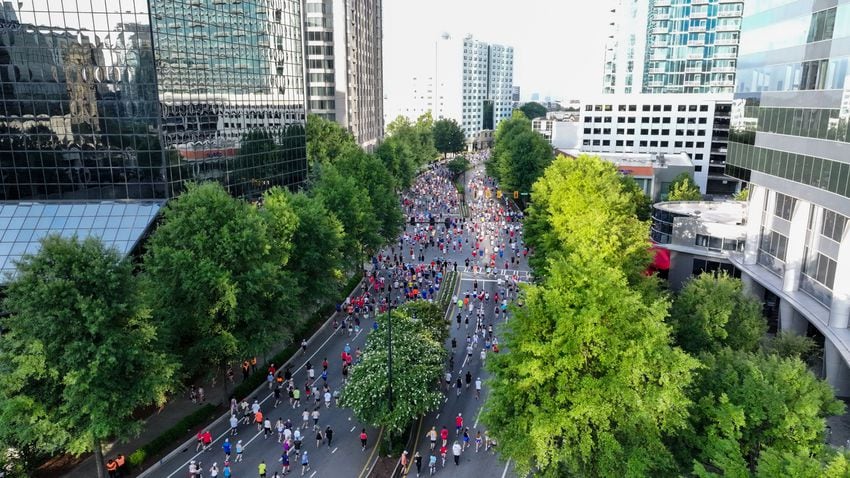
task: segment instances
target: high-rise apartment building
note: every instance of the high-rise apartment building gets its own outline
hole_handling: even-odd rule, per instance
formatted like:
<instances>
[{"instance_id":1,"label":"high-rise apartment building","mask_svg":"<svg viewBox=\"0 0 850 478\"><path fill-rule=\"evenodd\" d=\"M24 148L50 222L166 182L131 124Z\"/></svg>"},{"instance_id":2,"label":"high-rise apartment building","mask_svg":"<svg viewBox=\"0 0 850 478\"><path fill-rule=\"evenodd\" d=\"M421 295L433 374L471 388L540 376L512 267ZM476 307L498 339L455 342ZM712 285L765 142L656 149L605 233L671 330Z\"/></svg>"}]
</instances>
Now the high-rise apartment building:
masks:
<instances>
[{"instance_id":1,"label":"high-rise apartment building","mask_svg":"<svg viewBox=\"0 0 850 478\"><path fill-rule=\"evenodd\" d=\"M435 70L424 75L414 77L409 89L399 98L392 98L390 121L399 114L413 120L423 113L430 111L435 119L455 119L463 129L468 141L472 141L483 130L493 130L501 121L510 117L513 110L513 47L487 43L473 39L470 35L463 38L457 38L444 33L436 43L436 55Z\"/></svg>"},{"instance_id":2,"label":"high-rise apartment building","mask_svg":"<svg viewBox=\"0 0 850 478\"><path fill-rule=\"evenodd\" d=\"M604 73L604 93L732 93L734 85L735 70L743 4L743 0L619 0L612 13L611 31L606 49Z\"/></svg>"},{"instance_id":3,"label":"high-rise apartment building","mask_svg":"<svg viewBox=\"0 0 850 478\"><path fill-rule=\"evenodd\" d=\"M152 217L149 209L139 214L134 201L146 201L158 205L179 193L187 181L216 180L237 196L254 198L273 185L295 186L306 179L305 119L301 0L153 0L132 4L103 0L68 2L34 0L20 3L4 2L0 15L0 175L3 201L27 201L20 208L3 208L0 270L48 233L96 235L124 250L136 241ZM32 201L50 201L43 208Z\"/></svg>"},{"instance_id":4,"label":"high-rise apartment building","mask_svg":"<svg viewBox=\"0 0 850 478\"><path fill-rule=\"evenodd\" d=\"M850 396L850 239L846 236L850 207L850 86L847 79L850 45L850 0L815 2L808 0L748 2L743 23L727 167L729 173L749 182L750 190L745 253L734 260L750 290L778 311L780 328L817 337L824 342L824 369L826 378L840 396Z\"/></svg>"},{"instance_id":5,"label":"high-rise apartment building","mask_svg":"<svg viewBox=\"0 0 850 478\"><path fill-rule=\"evenodd\" d=\"M308 111L340 123L352 133L359 144L366 148L374 147L383 136L384 122L383 103L382 0L302 0L304 4L306 71L308 98Z\"/></svg>"}]
</instances>

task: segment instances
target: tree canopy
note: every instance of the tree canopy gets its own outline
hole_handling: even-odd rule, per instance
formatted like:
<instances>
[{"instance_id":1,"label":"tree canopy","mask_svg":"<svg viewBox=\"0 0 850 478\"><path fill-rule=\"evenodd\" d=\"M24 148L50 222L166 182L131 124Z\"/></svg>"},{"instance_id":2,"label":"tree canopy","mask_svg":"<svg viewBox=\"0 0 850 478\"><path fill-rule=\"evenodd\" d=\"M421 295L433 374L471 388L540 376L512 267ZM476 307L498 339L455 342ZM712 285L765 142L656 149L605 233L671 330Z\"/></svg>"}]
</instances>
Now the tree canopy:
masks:
<instances>
[{"instance_id":1,"label":"tree canopy","mask_svg":"<svg viewBox=\"0 0 850 478\"><path fill-rule=\"evenodd\" d=\"M352 134L336 122L330 121L314 114L309 114L307 118L307 158L311 171L318 166L333 162L343 153L352 148L359 148Z\"/></svg>"},{"instance_id":2,"label":"tree canopy","mask_svg":"<svg viewBox=\"0 0 850 478\"><path fill-rule=\"evenodd\" d=\"M699 188L695 183L691 174L689 173L683 173L679 175L671 182L668 197L668 201L698 201L702 199L702 195Z\"/></svg>"},{"instance_id":3,"label":"tree canopy","mask_svg":"<svg viewBox=\"0 0 850 478\"><path fill-rule=\"evenodd\" d=\"M519 111L521 111L528 119L532 120L539 117L545 117L548 111L546 107L539 103L535 102L528 102L519 107Z\"/></svg>"},{"instance_id":4,"label":"tree canopy","mask_svg":"<svg viewBox=\"0 0 850 478\"><path fill-rule=\"evenodd\" d=\"M711 352L716 351L724 347L751 352L757 350L762 337L767 330L767 323L762 314L762 305L755 299L744 293L742 281L724 274L704 273L688 280L675 299L671 308L670 321L677 344L690 353Z\"/></svg>"},{"instance_id":5,"label":"tree canopy","mask_svg":"<svg viewBox=\"0 0 850 478\"><path fill-rule=\"evenodd\" d=\"M463 131L454 119L442 119L435 122L433 128L434 145L438 151L444 154L451 153L456 153L464 150L465 144L465 136Z\"/></svg>"},{"instance_id":6,"label":"tree canopy","mask_svg":"<svg viewBox=\"0 0 850 478\"><path fill-rule=\"evenodd\" d=\"M387 363L388 352L387 343L387 327L388 313L378 317L379 328L368 335L361 363L354 368L340 398L340 406L351 408L358 420L372 425L385 427L394 433L401 432L411 421L436 408L442 403L442 394L437 390L445 355L443 344L436 341L426 327L424 322L412 320L405 310L393 310L392 315L392 343L393 355L392 408L387 398L390 386Z\"/></svg>"},{"instance_id":7,"label":"tree canopy","mask_svg":"<svg viewBox=\"0 0 850 478\"><path fill-rule=\"evenodd\" d=\"M553 159L552 148L540 134L532 131L530 121L522 113L515 111L511 119L501 122L496 130L493 151L489 161L488 174L495 176L498 180L502 189L508 191L530 192L533 185Z\"/></svg>"},{"instance_id":8,"label":"tree canopy","mask_svg":"<svg viewBox=\"0 0 850 478\"><path fill-rule=\"evenodd\" d=\"M0 444L19 447L28 445L47 453L62 451L77 455L94 450L98 459L99 476L103 474L102 442L115 438L126 439L138 432L140 423L133 413L138 407L164 403L166 394L174 383L175 364L155 347L156 330L141 300L132 273L132 264L94 238L82 240L47 236L38 254L24 257L18 265L17 275L8 284L3 308L11 314L0 322L5 332L0 338Z\"/></svg>"},{"instance_id":9,"label":"tree canopy","mask_svg":"<svg viewBox=\"0 0 850 478\"><path fill-rule=\"evenodd\" d=\"M487 366L493 374L492 387L482 418L498 441L503 455L516 461L518 474L522 476L532 469L544 477L580 476L595 477L621 476L632 477L654 476L675 466L662 440L685 425L688 400L684 392L697 361L670 346L669 330L664 321L668 304L663 300L646 301L644 297L630 288L624 274L598 257L586 259L575 253L568 253L550 264L550 274L543 285L525 288L525 306L515 309L501 340L508 353L496 355Z\"/></svg>"}]
</instances>

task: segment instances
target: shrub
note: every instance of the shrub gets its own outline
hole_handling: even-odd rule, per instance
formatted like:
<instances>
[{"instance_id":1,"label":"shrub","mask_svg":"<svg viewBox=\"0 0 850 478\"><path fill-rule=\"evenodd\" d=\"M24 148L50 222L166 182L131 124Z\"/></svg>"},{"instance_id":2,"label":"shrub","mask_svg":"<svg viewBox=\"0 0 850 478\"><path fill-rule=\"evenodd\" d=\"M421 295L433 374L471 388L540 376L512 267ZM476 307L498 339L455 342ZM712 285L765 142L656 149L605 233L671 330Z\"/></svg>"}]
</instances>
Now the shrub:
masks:
<instances>
[{"instance_id":1,"label":"shrub","mask_svg":"<svg viewBox=\"0 0 850 478\"><path fill-rule=\"evenodd\" d=\"M174 441L178 440L185 435L188 431L210 419L215 413L217 407L211 404L206 404L191 414L178 421L175 425L168 429L153 440L130 454L128 458L128 463L131 468L139 466L147 459L161 452L169 447Z\"/></svg>"}]
</instances>

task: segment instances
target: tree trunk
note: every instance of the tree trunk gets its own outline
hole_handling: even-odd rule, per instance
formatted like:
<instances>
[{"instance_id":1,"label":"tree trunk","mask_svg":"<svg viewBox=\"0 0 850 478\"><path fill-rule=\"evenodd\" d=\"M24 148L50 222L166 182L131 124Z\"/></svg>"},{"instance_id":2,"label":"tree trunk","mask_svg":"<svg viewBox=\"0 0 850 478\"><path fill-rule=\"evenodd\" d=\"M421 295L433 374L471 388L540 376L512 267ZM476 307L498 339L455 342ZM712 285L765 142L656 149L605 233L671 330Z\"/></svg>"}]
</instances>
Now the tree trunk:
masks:
<instances>
[{"instance_id":1,"label":"tree trunk","mask_svg":"<svg viewBox=\"0 0 850 478\"><path fill-rule=\"evenodd\" d=\"M98 478L105 478L105 466L103 453L100 440L94 438L94 454L96 463L97 475Z\"/></svg>"}]
</instances>

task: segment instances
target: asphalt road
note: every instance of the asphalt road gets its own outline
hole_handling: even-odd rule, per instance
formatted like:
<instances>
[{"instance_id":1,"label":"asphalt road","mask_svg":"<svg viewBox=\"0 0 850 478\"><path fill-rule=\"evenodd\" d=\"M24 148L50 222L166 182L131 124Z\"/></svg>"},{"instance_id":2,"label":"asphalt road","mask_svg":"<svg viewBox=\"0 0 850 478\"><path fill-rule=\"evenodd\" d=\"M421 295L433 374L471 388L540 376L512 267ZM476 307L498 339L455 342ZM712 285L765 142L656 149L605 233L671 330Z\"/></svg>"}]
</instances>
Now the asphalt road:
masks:
<instances>
[{"instance_id":1,"label":"asphalt road","mask_svg":"<svg viewBox=\"0 0 850 478\"><path fill-rule=\"evenodd\" d=\"M459 330L454 321L457 311L453 305L451 333L459 345L454 352L453 378L470 371L474 380L479 377L485 382L481 399L474 398L474 384L457 396L454 389L449 392L442 408L426 417L418 434L418 450L423 456L423 477L427 472L429 444L425 434L433 424L439 430L444 423L450 430L449 450L455 435L455 417L461 412L472 437L469 448L461 455L460 466L454 466L450 449L445 470L438 461L437 474L455 477L477 476L498 477L513 476L510 465L500 461L494 452L474 451L474 435L476 430L484 431L478 420L480 409L487 393L486 374L480 356L483 340L475 348L471 358L467 358L466 337L474 332L477 313L473 313L468 328L464 323ZM336 407L327 408L321 403L319 425L323 429L330 425L335 432L330 448L325 441L317 447L311 420L306 430L301 430L304 437L302 449L308 452L311 469L303 475L310 478L325 477L364 478L375 457L380 431L360 423L349 410ZM208 452L195 452L194 445L181 451L144 476L154 478L186 478L191 460L201 460L205 478L210 476L208 471L214 462L222 469L225 456L221 447L225 437L234 443L241 438L244 446L243 461L230 465L234 478L258 476L258 465L263 461L268 465L268 477L281 470L279 459L282 451L275 432L266 439L254 424L239 425L237 437L229 437L229 424L225 421L210 428L214 441ZM311 362L319 377L322 360L327 357L329 364L328 383L332 391L341 389L342 383L340 355L347 343L353 352L357 347L365 348L365 340L371 325L370 319L358 333L349 337L346 331L333 331L329 326L316 333L306 353L293 361L293 376L296 385L303 385L307 379L306 362ZM472 259L469 246L460 251L447 250L445 254L433 247L424 250L425 262L439 258L458 263L461 280L458 288L461 297L477 281L478 289L487 291L492 298L483 307L486 324L493 324L497 336L500 323L494 316L492 295L514 275L522 280L527 278L527 265L522 259L508 271L501 270L496 274L474 273L474 265L480 266L479 271L486 271L487 260L479 256ZM468 194L471 216L483 230L492 227L494 237L480 242L487 258L493 252L493 247L501 242L507 243L507 237L499 225L489 220L478 206L493 207L496 203L479 192L481 203L472 194ZM275 409L272 392L265 389L260 396L261 410L274 424L278 418L291 420L295 427L301 427L305 398L298 409L291 408L287 398ZM291 472L300 475L302 471L301 460L290 453ZM361 428L366 428L369 437L366 449L361 449L359 437ZM483 165L466 176L470 179L483 173ZM424 197L423 208L427 208L429 197ZM470 241L474 242L474 235L467 231ZM411 477L416 474L415 468L410 468ZM518 232L515 236L521 244L521 236ZM413 232L413 226L407 225L408 232ZM464 261L470 258L469 267Z\"/></svg>"}]
</instances>

